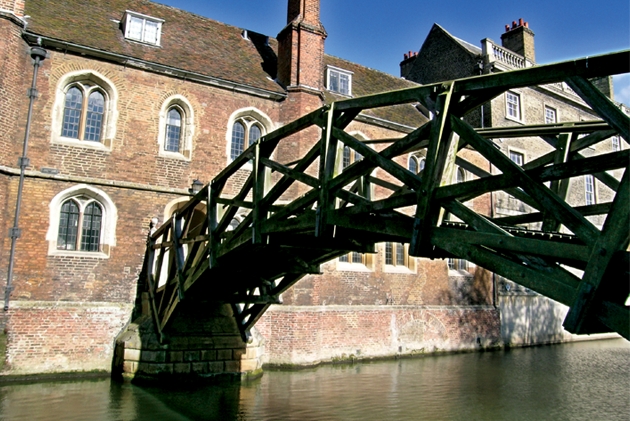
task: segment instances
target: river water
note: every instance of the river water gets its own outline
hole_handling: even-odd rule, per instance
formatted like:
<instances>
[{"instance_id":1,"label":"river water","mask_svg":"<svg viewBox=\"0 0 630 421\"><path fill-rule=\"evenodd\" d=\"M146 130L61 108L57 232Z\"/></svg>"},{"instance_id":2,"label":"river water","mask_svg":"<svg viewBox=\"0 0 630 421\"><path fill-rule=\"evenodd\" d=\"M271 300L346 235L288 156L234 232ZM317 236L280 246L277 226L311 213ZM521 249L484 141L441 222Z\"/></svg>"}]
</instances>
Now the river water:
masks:
<instances>
[{"instance_id":1,"label":"river water","mask_svg":"<svg viewBox=\"0 0 630 421\"><path fill-rule=\"evenodd\" d=\"M375 362L362 362L350 365L329 365L295 371L266 371L261 379L242 384L229 383L191 387L154 388L133 386L102 379L30 383L0 383L0 419L5 420L243 420L362 420L623 420L630 421L630 342L618 339L489 352L447 355Z\"/></svg>"}]
</instances>

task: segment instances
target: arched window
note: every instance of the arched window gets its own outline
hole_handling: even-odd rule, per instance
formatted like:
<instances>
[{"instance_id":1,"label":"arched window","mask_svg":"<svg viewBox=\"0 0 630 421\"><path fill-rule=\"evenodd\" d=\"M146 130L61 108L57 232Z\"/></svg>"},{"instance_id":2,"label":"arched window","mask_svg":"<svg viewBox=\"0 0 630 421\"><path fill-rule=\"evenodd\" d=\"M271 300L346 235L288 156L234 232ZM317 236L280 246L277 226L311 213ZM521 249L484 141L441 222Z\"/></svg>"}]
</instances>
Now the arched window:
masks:
<instances>
[{"instance_id":1,"label":"arched window","mask_svg":"<svg viewBox=\"0 0 630 421\"><path fill-rule=\"evenodd\" d=\"M410 156L408 160L408 170L415 174L419 173L418 172L418 161L416 157L414 156Z\"/></svg>"},{"instance_id":2,"label":"arched window","mask_svg":"<svg viewBox=\"0 0 630 421\"><path fill-rule=\"evenodd\" d=\"M62 125L61 136L74 139L81 140L100 142L102 138L103 126L105 111L105 95L99 86L88 82L77 82L70 86L65 95L65 99Z\"/></svg>"},{"instance_id":3,"label":"arched window","mask_svg":"<svg viewBox=\"0 0 630 421\"><path fill-rule=\"evenodd\" d=\"M457 167L456 174L456 183L460 183L464 182L466 178L464 169L460 167Z\"/></svg>"},{"instance_id":4,"label":"arched window","mask_svg":"<svg viewBox=\"0 0 630 421\"><path fill-rule=\"evenodd\" d=\"M238 120L233 124L232 131L232 136L230 150L230 159L233 160L241 154L245 149L253 144L261 137L263 132L260 123L251 117L246 117ZM249 140L245 146L245 139Z\"/></svg>"},{"instance_id":5,"label":"arched window","mask_svg":"<svg viewBox=\"0 0 630 421\"><path fill-rule=\"evenodd\" d=\"M232 113L228 120L226 134L226 152L228 164L232 162L248 148L262 137L274 129L274 125L269 117L259 110L253 107L247 107L236 111ZM244 168L249 168L247 162Z\"/></svg>"},{"instance_id":6,"label":"arched window","mask_svg":"<svg viewBox=\"0 0 630 421\"><path fill-rule=\"evenodd\" d=\"M78 70L66 74L59 78L56 89L54 102L52 108L51 133L51 142L96 149L110 149L116 134L116 126L118 114L116 105L118 96L116 88L107 78L93 70Z\"/></svg>"},{"instance_id":7,"label":"arched window","mask_svg":"<svg viewBox=\"0 0 630 421\"><path fill-rule=\"evenodd\" d=\"M192 106L186 98L178 94L169 97L163 102L160 111L160 117L158 135L158 139L159 155L170 158L181 159L190 159L192 155L192 141L194 133L194 118Z\"/></svg>"},{"instance_id":8,"label":"arched window","mask_svg":"<svg viewBox=\"0 0 630 421\"><path fill-rule=\"evenodd\" d=\"M70 252L88 252L93 253L95 257L107 257L111 246L115 246L115 229L117 214L114 204L104 192L87 185L78 185L56 195L52 200L50 206L50 226L46 238L49 242L49 254L66 254Z\"/></svg>"},{"instance_id":9,"label":"arched window","mask_svg":"<svg viewBox=\"0 0 630 421\"><path fill-rule=\"evenodd\" d=\"M99 203L89 198L80 196L80 197L68 199L62 204L59 219L59 225L57 241L57 250L74 250L94 252L101 251L100 246L102 219L103 214L102 207Z\"/></svg>"},{"instance_id":10,"label":"arched window","mask_svg":"<svg viewBox=\"0 0 630 421\"><path fill-rule=\"evenodd\" d=\"M342 168L344 169L354 163L361 160L362 159L362 155L358 152L352 149L347 146L344 146L343 151L342 164Z\"/></svg>"},{"instance_id":11,"label":"arched window","mask_svg":"<svg viewBox=\"0 0 630 421\"><path fill-rule=\"evenodd\" d=\"M182 114L177 107L173 107L167 112L166 127L166 137L164 147L165 151L176 152L180 152L181 137L182 119Z\"/></svg>"}]
</instances>

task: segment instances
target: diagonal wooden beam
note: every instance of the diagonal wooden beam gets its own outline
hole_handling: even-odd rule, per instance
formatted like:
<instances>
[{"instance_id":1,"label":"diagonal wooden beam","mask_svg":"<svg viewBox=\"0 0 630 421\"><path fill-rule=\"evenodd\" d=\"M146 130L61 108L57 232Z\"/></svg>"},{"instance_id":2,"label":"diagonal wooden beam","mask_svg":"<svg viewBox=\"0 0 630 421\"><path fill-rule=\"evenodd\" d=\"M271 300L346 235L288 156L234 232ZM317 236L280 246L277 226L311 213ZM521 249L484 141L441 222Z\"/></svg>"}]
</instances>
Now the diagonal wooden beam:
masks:
<instances>
[{"instance_id":1,"label":"diagonal wooden beam","mask_svg":"<svg viewBox=\"0 0 630 421\"><path fill-rule=\"evenodd\" d=\"M534 180L524 172L521 168L493 146L491 142L477 134L468 124L457 118L450 118L454 130L467 140L474 148L491 162L508 177L513 177L518 181L518 185L548 211L554 213L563 224L587 244L592 244L600 231L589 221L551 191L543 184Z\"/></svg>"},{"instance_id":2,"label":"diagonal wooden beam","mask_svg":"<svg viewBox=\"0 0 630 421\"><path fill-rule=\"evenodd\" d=\"M630 241L630 194L630 171L626 170L622 179L619 190L616 195L611 209L606 219L601 233L592 248L592 253L579 286L575 300L570 305L571 307L565 319L564 326L570 332L579 333L583 331L597 295L597 291L614 254L618 251L626 251ZM617 282L627 282L626 278Z\"/></svg>"},{"instance_id":3,"label":"diagonal wooden beam","mask_svg":"<svg viewBox=\"0 0 630 421\"><path fill-rule=\"evenodd\" d=\"M617 106L589 81L585 78L578 75L567 77L566 82L600 117L601 117L624 138L626 142L630 142L630 117L626 116Z\"/></svg>"}]
</instances>

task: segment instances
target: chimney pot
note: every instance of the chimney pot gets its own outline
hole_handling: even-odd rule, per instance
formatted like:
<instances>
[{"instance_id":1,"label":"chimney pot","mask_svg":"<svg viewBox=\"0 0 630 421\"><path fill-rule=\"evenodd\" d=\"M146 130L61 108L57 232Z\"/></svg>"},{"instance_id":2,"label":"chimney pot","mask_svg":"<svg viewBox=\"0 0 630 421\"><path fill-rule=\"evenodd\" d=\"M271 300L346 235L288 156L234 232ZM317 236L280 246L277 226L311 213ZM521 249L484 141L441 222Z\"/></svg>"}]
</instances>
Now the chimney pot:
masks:
<instances>
[{"instance_id":1,"label":"chimney pot","mask_svg":"<svg viewBox=\"0 0 630 421\"><path fill-rule=\"evenodd\" d=\"M529 27L528 24L528 22L524 22L524 25L527 29Z\"/></svg>"},{"instance_id":2,"label":"chimney pot","mask_svg":"<svg viewBox=\"0 0 630 421\"><path fill-rule=\"evenodd\" d=\"M519 18L519 26L523 26L524 24L524 22L522 18Z\"/></svg>"},{"instance_id":3,"label":"chimney pot","mask_svg":"<svg viewBox=\"0 0 630 421\"><path fill-rule=\"evenodd\" d=\"M404 60L408 59L408 57L407 53L404 53Z\"/></svg>"},{"instance_id":4,"label":"chimney pot","mask_svg":"<svg viewBox=\"0 0 630 421\"><path fill-rule=\"evenodd\" d=\"M513 21L512 24L512 29L514 29L518 26L517 25L516 21Z\"/></svg>"},{"instance_id":5,"label":"chimney pot","mask_svg":"<svg viewBox=\"0 0 630 421\"><path fill-rule=\"evenodd\" d=\"M509 25L505 25L505 32L508 32L510 30L510 26Z\"/></svg>"}]
</instances>

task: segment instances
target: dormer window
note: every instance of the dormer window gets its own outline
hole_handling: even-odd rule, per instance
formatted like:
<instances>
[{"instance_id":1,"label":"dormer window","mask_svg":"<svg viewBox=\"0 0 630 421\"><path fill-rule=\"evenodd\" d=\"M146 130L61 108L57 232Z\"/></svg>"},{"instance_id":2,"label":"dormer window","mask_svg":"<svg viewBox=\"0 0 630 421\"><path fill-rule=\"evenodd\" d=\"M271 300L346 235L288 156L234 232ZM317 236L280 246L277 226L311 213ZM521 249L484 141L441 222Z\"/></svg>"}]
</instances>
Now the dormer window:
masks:
<instances>
[{"instance_id":1,"label":"dormer window","mask_svg":"<svg viewBox=\"0 0 630 421\"><path fill-rule=\"evenodd\" d=\"M352 96L352 72L338 68L330 66L328 66L327 71L327 86L328 90L344 95L348 96Z\"/></svg>"},{"instance_id":2,"label":"dormer window","mask_svg":"<svg viewBox=\"0 0 630 421\"><path fill-rule=\"evenodd\" d=\"M163 20L138 13L130 11L126 11L123 20L123 27L125 38L144 43L155 45L160 45L161 28Z\"/></svg>"}]
</instances>

